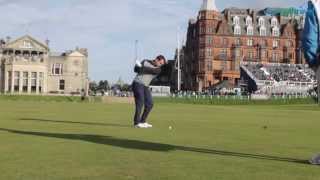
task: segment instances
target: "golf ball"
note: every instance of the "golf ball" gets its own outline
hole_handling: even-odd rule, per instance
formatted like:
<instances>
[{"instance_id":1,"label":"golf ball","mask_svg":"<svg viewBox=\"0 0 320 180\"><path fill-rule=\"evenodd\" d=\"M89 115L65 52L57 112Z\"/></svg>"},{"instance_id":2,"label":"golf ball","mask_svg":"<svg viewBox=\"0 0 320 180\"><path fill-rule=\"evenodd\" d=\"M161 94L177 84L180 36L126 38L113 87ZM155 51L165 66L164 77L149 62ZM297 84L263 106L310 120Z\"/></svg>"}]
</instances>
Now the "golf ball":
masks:
<instances>
[{"instance_id":1,"label":"golf ball","mask_svg":"<svg viewBox=\"0 0 320 180\"><path fill-rule=\"evenodd\" d=\"M169 126L169 130L172 130L172 126Z\"/></svg>"}]
</instances>

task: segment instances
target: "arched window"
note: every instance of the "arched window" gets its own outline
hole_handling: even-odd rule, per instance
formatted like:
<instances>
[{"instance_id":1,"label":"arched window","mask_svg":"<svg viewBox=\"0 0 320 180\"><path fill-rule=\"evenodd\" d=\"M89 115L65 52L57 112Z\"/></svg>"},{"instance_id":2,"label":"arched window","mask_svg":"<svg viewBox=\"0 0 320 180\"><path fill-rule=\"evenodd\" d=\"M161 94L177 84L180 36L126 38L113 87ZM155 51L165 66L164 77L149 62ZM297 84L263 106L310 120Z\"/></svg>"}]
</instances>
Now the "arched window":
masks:
<instances>
[{"instance_id":1,"label":"arched window","mask_svg":"<svg viewBox=\"0 0 320 180\"><path fill-rule=\"evenodd\" d=\"M278 26L278 21L276 17L272 17L271 22L271 26L273 27Z\"/></svg>"},{"instance_id":2,"label":"arched window","mask_svg":"<svg viewBox=\"0 0 320 180\"><path fill-rule=\"evenodd\" d=\"M267 34L266 28L263 26L261 26L260 29L260 36L266 36Z\"/></svg>"},{"instance_id":3,"label":"arched window","mask_svg":"<svg viewBox=\"0 0 320 180\"><path fill-rule=\"evenodd\" d=\"M252 24L251 26L250 24L247 28L247 35L250 36L254 35L253 28Z\"/></svg>"},{"instance_id":4,"label":"arched window","mask_svg":"<svg viewBox=\"0 0 320 180\"><path fill-rule=\"evenodd\" d=\"M237 24L234 28L234 35L241 35L241 27L238 25Z\"/></svg>"},{"instance_id":5,"label":"arched window","mask_svg":"<svg viewBox=\"0 0 320 180\"><path fill-rule=\"evenodd\" d=\"M240 25L240 18L237 16L236 15L233 19L233 24L236 25Z\"/></svg>"}]
</instances>

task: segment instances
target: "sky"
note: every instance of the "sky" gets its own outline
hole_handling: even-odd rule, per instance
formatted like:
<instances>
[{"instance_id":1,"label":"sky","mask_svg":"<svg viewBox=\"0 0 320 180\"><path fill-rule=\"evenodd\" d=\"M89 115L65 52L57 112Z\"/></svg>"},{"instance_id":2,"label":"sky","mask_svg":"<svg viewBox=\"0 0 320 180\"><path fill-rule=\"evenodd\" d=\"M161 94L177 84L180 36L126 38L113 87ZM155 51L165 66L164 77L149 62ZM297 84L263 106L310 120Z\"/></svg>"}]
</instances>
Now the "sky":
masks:
<instances>
[{"instance_id":1,"label":"sky","mask_svg":"<svg viewBox=\"0 0 320 180\"><path fill-rule=\"evenodd\" d=\"M203 0L0 0L0 10L1 14L0 19L1 24L0 33L0 37L4 38L8 36L15 39L27 34L32 36L41 42L45 42L46 38L50 40L50 49L54 52L60 52L73 49L76 47L87 48L89 52L89 76L92 81L107 80L113 83L120 78L125 82L130 83L134 76L133 69L133 65L135 57L135 41L138 40L138 59L152 59L159 54L163 54L168 59L173 59L175 49L177 46L177 34L179 34L181 42L185 39L185 35L189 19L196 17ZM297 7L305 3L308 0L216 0L216 5L220 11L228 7L251 8L261 9L267 7Z\"/></svg>"}]
</instances>

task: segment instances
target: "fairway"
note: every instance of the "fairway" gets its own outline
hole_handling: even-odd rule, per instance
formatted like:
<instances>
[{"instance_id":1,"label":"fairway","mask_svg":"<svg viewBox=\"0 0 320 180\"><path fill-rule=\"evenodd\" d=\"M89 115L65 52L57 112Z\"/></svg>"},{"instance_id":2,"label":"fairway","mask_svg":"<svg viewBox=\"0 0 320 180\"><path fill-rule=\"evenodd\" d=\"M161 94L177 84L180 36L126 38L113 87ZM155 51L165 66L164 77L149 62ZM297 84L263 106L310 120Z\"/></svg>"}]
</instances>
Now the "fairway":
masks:
<instances>
[{"instance_id":1,"label":"fairway","mask_svg":"<svg viewBox=\"0 0 320 180\"><path fill-rule=\"evenodd\" d=\"M306 164L306 160L310 159L313 155L320 152L320 108L314 105L268 106L214 106L179 104L157 103L150 117L150 121L155 127L151 129L136 129L132 127L133 106L128 104L73 103L53 102L0 101L1 112L0 117L0 180L124 180L128 179L151 180L156 179L163 180L167 179L178 180L287 180L320 180L320 167Z\"/></svg>"}]
</instances>

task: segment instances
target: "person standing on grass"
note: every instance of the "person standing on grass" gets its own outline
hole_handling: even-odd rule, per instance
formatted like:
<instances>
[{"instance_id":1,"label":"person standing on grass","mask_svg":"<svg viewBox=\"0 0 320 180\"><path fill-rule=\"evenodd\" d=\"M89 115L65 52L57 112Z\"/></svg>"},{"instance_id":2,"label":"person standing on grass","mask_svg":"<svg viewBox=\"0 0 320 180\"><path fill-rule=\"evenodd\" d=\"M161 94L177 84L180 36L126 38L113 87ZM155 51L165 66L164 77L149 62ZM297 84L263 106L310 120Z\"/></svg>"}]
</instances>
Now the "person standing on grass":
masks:
<instances>
[{"instance_id":1,"label":"person standing on grass","mask_svg":"<svg viewBox=\"0 0 320 180\"><path fill-rule=\"evenodd\" d=\"M308 3L308 8L306 13L305 24L303 32L302 44L306 61L307 61L310 67L315 72L317 81L317 89L318 103L320 106L320 51L320 0L309 0Z\"/></svg>"},{"instance_id":2,"label":"person standing on grass","mask_svg":"<svg viewBox=\"0 0 320 180\"><path fill-rule=\"evenodd\" d=\"M149 86L152 80L158 76L161 72L161 68L165 63L166 65L166 60L164 56L160 55L155 58L155 60L143 60L141 63L137 61L133 72L137 73L137 74L133 81L132 85L132 89L134 94L135 103L134 126L134 127L139 128L151 128L152 126L151 124L147 123L147 118L153 107L153 101ZM144 110L142 114L142 111L144 105Z\"/></svg>"},{"instance_id":3,"label":"person standing on grass","mask_svg":"<svg viewBox=\"0 0 320 180\"><path fill-rule=\"evenodd\" d=\"M308 8L306 13L305 24L303 32L303 35L302 44L304 52L305 58L311 68L312 68L316 75L317 83L317 89L318 103L320 106L320 65L319 67L320 61L320 0L309 0L308 3ZM315 156L309 161L309 162L314 165L320 165L320 154Z\"/></svg>"}]
</instances>

